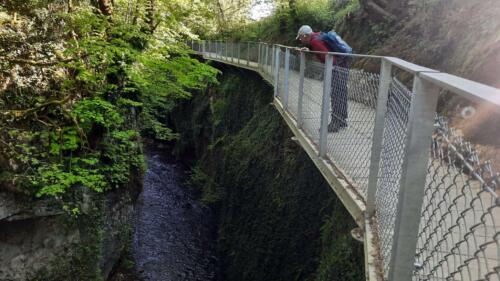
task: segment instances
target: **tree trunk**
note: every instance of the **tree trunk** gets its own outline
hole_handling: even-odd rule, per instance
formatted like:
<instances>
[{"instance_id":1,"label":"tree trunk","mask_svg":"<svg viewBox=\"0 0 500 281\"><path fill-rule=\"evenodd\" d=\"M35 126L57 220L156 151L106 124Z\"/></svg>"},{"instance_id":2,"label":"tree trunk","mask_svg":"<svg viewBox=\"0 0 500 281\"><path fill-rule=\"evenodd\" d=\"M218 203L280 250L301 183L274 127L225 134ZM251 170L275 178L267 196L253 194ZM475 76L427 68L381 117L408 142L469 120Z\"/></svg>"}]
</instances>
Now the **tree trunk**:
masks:
<instances>
[{"instance_id":1,"label":"tree trunk","mask_svg":"<svg viewBox=\"0 0 500 281\"><path fill-rule=\"evenodd\" d=\"M290 11L290 15L292 19L292 22L293 28L298 28L299 22L298 24L298 20L297 5L296 0L289 0L288 3L288 4Z\"/></svg>"},{"instance_id":2,"label":"tree trunk","mask_svg":"<svg viewBox=\"0 0 500 281\"><path fill-rule=\"evenodd\" d=\"M149 30L152 34L153 33L155 28L156 28L155 19L155 0L149 0L146 9L146 17L145 22L148 24Z\"/></svg>"},{"instance_id":3,"label":"tree trunk","mask_svg":"<svg viewBox=\"0 0 500 281\"><path fill-rule=\"evenodd\" d=\"M408 0L361 0L360 3L364 11L368 14L370 19L377 21L390 19L397 20L405 19L408 15Z\"/></svg>"},{"instance_id":4,"label":"tree trunk","mask_svg":"<svg viewBox=\"0 0 500 281\"><path fill-rule=\"evenodd\" d=\"M112 5L111 0L98 0L98 7L99 9L102 14L111 17L112 15Z\"/></svg>"}]
</instances>

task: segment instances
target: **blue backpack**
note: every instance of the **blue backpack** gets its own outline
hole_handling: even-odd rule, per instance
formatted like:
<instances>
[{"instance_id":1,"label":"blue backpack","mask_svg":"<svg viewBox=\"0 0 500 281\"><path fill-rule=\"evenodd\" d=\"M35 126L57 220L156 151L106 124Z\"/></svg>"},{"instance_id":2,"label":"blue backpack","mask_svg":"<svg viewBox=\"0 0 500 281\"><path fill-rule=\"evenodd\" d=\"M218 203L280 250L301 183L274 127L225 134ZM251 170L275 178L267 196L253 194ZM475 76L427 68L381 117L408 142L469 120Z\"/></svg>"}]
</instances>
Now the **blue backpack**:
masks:
<instances>
[{"instance_id":1,"label":"blue backpack","mask_svg":"<svg viewBox=\"0 0 500 281\"><path fill-rule=\"evenodd\" d=\"M320 33L319 38L320 39L325 42L328 48L331 52L345 53L352 54L353 50L352 49L337 33L333 31L329 31L328 33L322 32Z\"/></svg>"}]
</instances>

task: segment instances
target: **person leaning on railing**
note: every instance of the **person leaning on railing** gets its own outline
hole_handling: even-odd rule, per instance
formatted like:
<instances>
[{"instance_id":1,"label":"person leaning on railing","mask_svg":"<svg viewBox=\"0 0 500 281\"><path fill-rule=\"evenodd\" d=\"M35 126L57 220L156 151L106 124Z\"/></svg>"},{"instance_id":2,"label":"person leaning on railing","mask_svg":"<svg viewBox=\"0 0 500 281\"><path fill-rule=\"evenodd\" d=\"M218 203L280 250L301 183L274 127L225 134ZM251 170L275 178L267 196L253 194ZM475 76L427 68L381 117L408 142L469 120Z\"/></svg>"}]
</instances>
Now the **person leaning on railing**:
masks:
<instances>
[{"instance_id":1,"label":"person leaning on railing","mask_svg":"<svg viewBox=\"0 0 500 281\"><path fill-rule=\"evenodd\" d=\"M331 116L331 120L328 126L328 132L337 132L343 128L347 127L347 89L348 71L344 71L348 68L348 63L346 59L343 59L337 56L333 56L333 62L334 66L332 75L331 108L332 106ZM317 59L323 63L325 63L326 53L335 51L330 49L325 41L321 39L321 32L313 32L312 28L307 25L303 25L298 31L296 39L308 47L300 48L300 50L309 50L323 53L315 53Z\"/></svg>"}]
</instances>

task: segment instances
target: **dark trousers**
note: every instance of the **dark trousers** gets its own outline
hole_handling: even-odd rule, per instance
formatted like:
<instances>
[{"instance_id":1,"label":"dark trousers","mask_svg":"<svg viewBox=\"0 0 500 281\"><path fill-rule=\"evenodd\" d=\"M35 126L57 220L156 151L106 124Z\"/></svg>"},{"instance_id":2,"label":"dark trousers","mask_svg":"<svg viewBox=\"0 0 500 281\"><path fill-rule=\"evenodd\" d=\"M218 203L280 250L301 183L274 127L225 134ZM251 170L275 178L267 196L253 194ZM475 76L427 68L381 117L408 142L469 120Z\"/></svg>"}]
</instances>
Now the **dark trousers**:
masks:
<instances>
[{"instance_id":1,"label":"dark trousers","mask_svg":"<svg viewBox=\"0 0 500 281\"><path fill-rule=\"evenodd\" d=\"M335 65L333 68L331 85L332 89L331 96L331 126L341 126L343 127L347 125L346 120L348 117L348 105L347 101L348 97L348 92L347 87L349 75L349 69L347 64L340 65Z\"/></svg>"}]
</instances>

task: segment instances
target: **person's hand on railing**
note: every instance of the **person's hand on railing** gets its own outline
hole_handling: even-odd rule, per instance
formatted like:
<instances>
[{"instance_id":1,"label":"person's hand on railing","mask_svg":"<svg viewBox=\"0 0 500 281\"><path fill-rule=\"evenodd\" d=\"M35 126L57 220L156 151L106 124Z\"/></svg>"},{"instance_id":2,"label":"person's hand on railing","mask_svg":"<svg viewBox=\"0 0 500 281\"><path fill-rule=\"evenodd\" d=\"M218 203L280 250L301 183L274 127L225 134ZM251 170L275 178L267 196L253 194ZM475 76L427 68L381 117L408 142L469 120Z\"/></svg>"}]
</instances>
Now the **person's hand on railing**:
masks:
<instances>
[{"instance_id":1,"label":"person's hand on railing","mask_svg":"<svg viewBox=\"0 0 500 281\"><path fill-rule=\"evenodd\" d=\"M295 48L297 51L309 51L309 48L305 47L297 48L299 47Z\"/></svg>"}]
</instances>

